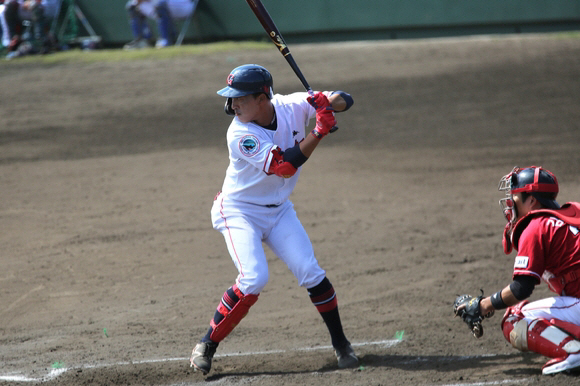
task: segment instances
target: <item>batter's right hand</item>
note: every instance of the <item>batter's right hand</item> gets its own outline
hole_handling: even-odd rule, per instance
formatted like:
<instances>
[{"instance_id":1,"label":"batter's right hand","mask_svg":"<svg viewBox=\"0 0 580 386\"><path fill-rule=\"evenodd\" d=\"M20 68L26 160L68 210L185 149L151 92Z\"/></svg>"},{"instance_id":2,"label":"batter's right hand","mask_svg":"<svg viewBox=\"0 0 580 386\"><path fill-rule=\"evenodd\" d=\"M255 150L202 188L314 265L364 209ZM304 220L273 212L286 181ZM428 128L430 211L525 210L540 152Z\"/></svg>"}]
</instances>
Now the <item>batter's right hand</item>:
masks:
<instances>
[{"instance_id":1,"label":"batter's right hand","mask_svg":"<svg viewBox=\"0 0 580 386\"><path fill-rule=\"evenodd\" d=\"M329 134L336 124L336 120L334 114L334 110L329 105L323 109L317 112L316 117L316 127L312 130L312 134L318 139L321 139L328 134Z\"/></svg>"}]
</instances>

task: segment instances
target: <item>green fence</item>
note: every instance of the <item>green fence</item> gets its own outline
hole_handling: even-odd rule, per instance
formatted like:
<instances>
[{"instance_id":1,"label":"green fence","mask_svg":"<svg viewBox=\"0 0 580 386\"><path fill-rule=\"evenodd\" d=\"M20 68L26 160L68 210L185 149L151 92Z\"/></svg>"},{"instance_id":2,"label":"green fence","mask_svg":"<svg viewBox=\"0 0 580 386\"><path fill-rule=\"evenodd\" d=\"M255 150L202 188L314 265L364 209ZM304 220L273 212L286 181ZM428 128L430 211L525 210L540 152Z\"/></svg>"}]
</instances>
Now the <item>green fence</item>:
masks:
<instances>
[{"instance_id":1,"label":"green fence","mask_svg":"<svg viewBox=\"0 0 580 386\"><path fill-rule=\"evenodd\" d=\"M568 30L580 30L580 0L354 0L285 0L262 0L265 6L288 42L298 41L345 40L406 38L471 34L508 33ZM186 36L185 42L205 42L221 40L264 39L264 31L244 0L201 0ZM101 36L105 45L119 45L132 39L125 8L126 0L76 0L95 32Z\"/></svg>"}]
</instances>

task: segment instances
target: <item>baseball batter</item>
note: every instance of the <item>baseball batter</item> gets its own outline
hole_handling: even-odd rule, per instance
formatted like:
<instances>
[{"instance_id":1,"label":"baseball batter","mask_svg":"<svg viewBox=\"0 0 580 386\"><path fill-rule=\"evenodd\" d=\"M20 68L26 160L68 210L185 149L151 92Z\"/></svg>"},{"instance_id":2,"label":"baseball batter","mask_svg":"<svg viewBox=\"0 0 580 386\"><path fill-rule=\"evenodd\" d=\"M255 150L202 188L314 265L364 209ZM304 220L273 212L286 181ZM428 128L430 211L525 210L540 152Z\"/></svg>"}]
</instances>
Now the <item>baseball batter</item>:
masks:
<instances>
[{"instance_id":1,"label":"baseball batter","mask_svg":"<svg viewBox=\"0 0 580 386\"><path fill-rule=\"evenodd\" d=\"M570 202L561 207L555 200L559 189L556 177L543 167L530 166L525 168L515 168L500 180L499 190L505 192L506 197L500 200L500 205L508 222L504 230L503 244L505 253L509 254L514 248L517 252L513 272L513 283L487 298L459 297L455 304L456 312L470 324L482 315L491 317L495 310L507 309L501 323L505 338L518 350L535 352L551 358L543 367L542 374L553 374L580 368L580 203ZM534 288L543 279L552 291L559 295L529 303L526 299L531 295Z\"/></svg>"},{"instance_id":2,"label":"baseball batter","mask_svg":"<svg viewBox=\"0 0 580 386\"><path fill-rule=\"evenodd\" d=\"M351 96L343 91L311 93L301 92L288 95L273 94L273 77L263 66L248 64L234 69L227 78L227 86L217 93L226 98L225 111L234 118L227 132L227 139L230 161L222 188L215 198L211 213L214 228L222 233L231 257L239 273L234 283L224 294L211 321L208 332L194 348L190 360L191 366L205 374L209 372L217 346L238 324L256 301L269 279L268 265L262 243L266 244L288 267L302 287L306 288L312 302L320 313L328 328L340 369L358 365L358 360L343 331L334 288L316 259L309 237L298 219L289 197L296 185L301 169L323 137L329 134L336 123L334 111L347 111L353 103ZM311 132L305 131L311 118L316 118L316 125Z\"/></svg>"}]
</instances>

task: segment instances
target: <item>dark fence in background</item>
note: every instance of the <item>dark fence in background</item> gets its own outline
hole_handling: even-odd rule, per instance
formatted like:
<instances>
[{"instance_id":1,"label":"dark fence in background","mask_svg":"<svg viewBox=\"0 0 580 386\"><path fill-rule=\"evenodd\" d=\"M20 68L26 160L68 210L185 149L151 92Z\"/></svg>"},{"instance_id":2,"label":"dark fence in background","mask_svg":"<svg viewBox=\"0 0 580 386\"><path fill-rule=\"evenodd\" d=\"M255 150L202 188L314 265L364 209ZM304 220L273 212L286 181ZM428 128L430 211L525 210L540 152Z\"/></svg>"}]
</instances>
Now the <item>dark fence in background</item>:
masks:
<instances>
[{"instance_id":1,"label":"dark fence in background","mask_svg":"<svg viewBox=\"0 0 580 386\"><path fill-rule=\"evenodd\" d=\"M380 39L400 39L481 34L524 33L580 30L580 0L353 0L263 0L264 4L288 43L306 42ZM261 26L244 0L201 0L185 37L185 43L195 43L228 40L267 39ZM101 36L104 46L120 45L132 39L125 9L126 0L75 0L97 35Z\"/></svg>"}]
</instances>

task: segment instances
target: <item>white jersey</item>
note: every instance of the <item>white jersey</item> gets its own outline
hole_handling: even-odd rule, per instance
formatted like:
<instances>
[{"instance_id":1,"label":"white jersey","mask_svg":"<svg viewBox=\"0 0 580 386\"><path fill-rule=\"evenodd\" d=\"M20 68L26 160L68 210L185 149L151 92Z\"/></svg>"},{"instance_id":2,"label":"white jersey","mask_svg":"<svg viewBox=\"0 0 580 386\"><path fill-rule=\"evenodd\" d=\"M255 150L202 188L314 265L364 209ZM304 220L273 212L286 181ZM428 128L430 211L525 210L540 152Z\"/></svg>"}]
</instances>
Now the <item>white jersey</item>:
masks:
<instances>
[{"instance_id":1,"label":"white jersey","mask_svg":"<svg viewBox=\"0 0 580 386\"><path fill-rule=\"evenodd\" d=\"M285 202L289 197L297 183L301 168L290 178L284 178L268 173L273 156L271 151L278 147L283 151L294 146L305 138L305 130L311 119L315 117L316 111L307 101L308 94L303 92L286 95L275 94L271 101L275 109L277 124L276 130L269 130L254 123L243 123L236 117L228 128L227 137L230 161L222 188L222 194L231 200L260 205L279 205Z\"/></svg>"}]
</instances>

